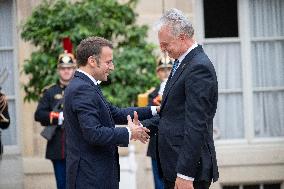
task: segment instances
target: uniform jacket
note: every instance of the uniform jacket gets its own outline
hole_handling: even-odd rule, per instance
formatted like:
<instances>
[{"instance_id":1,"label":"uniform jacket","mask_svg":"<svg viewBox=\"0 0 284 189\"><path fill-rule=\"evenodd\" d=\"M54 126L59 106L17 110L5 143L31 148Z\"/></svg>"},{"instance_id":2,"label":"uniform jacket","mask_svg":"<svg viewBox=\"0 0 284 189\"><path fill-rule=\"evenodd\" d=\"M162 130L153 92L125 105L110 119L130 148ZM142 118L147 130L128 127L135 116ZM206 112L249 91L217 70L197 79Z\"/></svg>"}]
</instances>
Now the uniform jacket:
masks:
<instances>
[{"instance_id":1,"label":"uniform jacket","mask_svg":"<svg viewBox=\"0 0 284 189\"><path fill-rule=\"evenodd\" d=\"M0 107L0 112L3 108L3 111L1 112L0 113L2 113L3 119L1 116L0 119L0 128L3 129L7 129L9 127L10 123L10 118L8 110L8 106L7 103L5 107ZM0 92L0 97L4 96L5 95ZM4 106L4 104L5 103L1 102L0 103L1 104Z\"/></svg>"},{"instance_id":2,"label":"uniform jacket","mask_svg":"<svg viewBox=\"0 0 284 189\"><path fill-rule=\"evenodd\" d=\"M6 99L2 97L6 97L5 96L4 94L0 92L0 99L1 97L0 104L0 115L1 113L0 118L0 159L1 161L1 157L3 153L3 146L2 139L1 135L2 137L1 129L7 129L9 127L10 123L10 118L8 110L8 104L6 103ZM0 89L1 91L1 87Z\"/></svg>"},{"instance_id":3,"label":"uniform jacket","mask_svg":"<svg viewBox=\"0 0 284 189\"><path fill-rule=\"evenodd\" d=\"M118 108L107 102L98 86L93 83L92 80L82 73L77 71L74 77L66 89L64 101L64 113L66 133L67 171L67 189L89 189L93 188L104 189L118 189L119 175L119 167L117 146L120 145L126 146L129 142L129 134L127 128L123 127L119 127L115 128L115 124L127 124L127 115L133 115L134 110L138 112L139 118L141 120L152 117L152 115L150 107L142 108Z\"/></svg>"},{"instance_id":4,"label":"uniform jacket","mask_svg":"<svg viewBox=\"0 0 284 189\"><path fill-rule=\"evenodd\" d=\"M213 138L213 118L215 114L217 106L218 94L217 77L213 65L200 45L188 53L184 59L180 64L173 77L169 76L163 95L160 114L160 118L157 117L148 122L144 122L144 126L154 125L158 126L158 157L164 179L174 182L178 173L195 178L195 181L216 181L219 177L214 143Z\"/></svg>"},{"instance_id":5,"label":"uniform jacket","mask_svg":"<svg viewBox=\"0 0 284 189\"><path fill-rule=\"evenodd\" d=\"M60 85L59 83L52 86L45 91L42 98L40 100L38 104L37 109L34 116L36 121L40 122L42 126L49 127L57 127L56 130L55 134L52 139L47 142L46 153L46 158L49 159L54 160L65 159L65 132L63 127L61 126L56 125L57 123L52 122L51 124L49 115L50 113L57 104L60 99L63 98L65 87L66 86Z\"/></svg>"}]
</instances>

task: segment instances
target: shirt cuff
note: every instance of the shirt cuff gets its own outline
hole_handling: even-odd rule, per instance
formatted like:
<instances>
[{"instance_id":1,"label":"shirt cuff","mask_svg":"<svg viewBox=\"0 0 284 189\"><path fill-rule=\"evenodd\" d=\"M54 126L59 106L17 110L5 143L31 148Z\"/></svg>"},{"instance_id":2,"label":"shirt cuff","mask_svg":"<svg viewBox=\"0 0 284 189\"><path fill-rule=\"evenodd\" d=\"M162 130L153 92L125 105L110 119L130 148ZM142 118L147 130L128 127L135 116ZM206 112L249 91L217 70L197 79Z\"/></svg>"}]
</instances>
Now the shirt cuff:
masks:
<instances>
[{"instance_id":1,"label":"shirt cuff","mask_svg":"<svg viewBox=\"0 0 284 189\"><path fill-rule=\"evenodd\" d=\"M192 181L194 181L194 178L183 175L179 173L177 173L177 176L185 180Z\"/></svg>"},{"instance_id":2,"label":"shirt cuff","mask_svg":"<svg viewBox=\"0 0 284 189\"><path fill-rule=\"evenodd\" d=\"M157 114L157 110L156 106L151 106L152 116L158 115Z\"/></svg>"},{"instance_id":3,"label":"shirt cuff","mask_svg":"<svg viewBox=\"0 0 284 189\"><path fill-rule=\"evenodd\" d=\"M129 127L126 127L128 131L129 135L129 142L131 138L131 131Z\"/></svg>"}]
</instances>

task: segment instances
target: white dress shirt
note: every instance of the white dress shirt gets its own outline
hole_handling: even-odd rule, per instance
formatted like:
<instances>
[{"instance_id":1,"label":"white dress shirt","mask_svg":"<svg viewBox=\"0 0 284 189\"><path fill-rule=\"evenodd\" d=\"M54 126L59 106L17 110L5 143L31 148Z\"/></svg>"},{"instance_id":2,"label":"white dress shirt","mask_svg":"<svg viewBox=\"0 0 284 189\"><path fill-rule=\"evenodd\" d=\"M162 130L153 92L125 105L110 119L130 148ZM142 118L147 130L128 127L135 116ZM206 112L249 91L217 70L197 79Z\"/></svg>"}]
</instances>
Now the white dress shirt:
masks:
<instances>
[{"instance_id":1,"label":"white dress shirt","mask_svg":"<svg viewBox=\"0 0 284 189\"><path fill-rule=\"evenodd\" d=\"M177 65L177 69L187 54L192 50L198 46L197 42L195 42L189 49L178 58L179 62L178 67Z\"/></svg>"}]
</instances>

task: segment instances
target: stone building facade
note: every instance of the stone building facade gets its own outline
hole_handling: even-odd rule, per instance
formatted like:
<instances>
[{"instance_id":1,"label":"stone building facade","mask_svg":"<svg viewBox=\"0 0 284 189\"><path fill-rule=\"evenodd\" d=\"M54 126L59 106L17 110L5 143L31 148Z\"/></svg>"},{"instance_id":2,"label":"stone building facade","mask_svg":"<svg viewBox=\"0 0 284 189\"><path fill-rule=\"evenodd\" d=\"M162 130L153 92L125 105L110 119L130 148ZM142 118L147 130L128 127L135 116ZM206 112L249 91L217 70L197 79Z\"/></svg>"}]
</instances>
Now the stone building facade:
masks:
<instances>
[{"instance_id":1,"label":"stone building facade","mask_svg":"<svg viewBox=\"0 0 284 189\"><path fill-rule=\"evenodd\" d=\"M141 24L147 24L151 28L153 24L161 15L164 10L175 7L185 12L192 21L196 31L195 36L198 42L202 44L215 65L219 81L219 100L218 109L215 121L217 154L220 170L220 180L212 186L216 188L233 189L284 189L284 91L284 22L284 3L280 0L263 1L258 0L156 0L139 0L136 10L139 15L137 22ZM23 101L24 95L22 84L29 80L29 76L21 74L23 64L35 48L21 39L20 34L21 30L20 26L31 13L32 8L38 5L42 0L0 0L0 69L5 67L8 71L8 77L2 86L3 90L8 96L10 112L13 118L11 126L7 131L3 131L3 138L5 145L5 154L0 163L0 188L7 189L26 188L24 189L55 188L55 182L51 163L44 159L44 155L46 142L39 134L42 128L34 120L33 115L37 103L28 103ZM153 185L150 161L146 156L146 146L138 143L132 143L135 147L136 168L136 189L152 189ZM157 44L156 34L150 30L148 40ZM121 149L121 157L129 155L128 149Z\"/></svg>"}]
</instances>

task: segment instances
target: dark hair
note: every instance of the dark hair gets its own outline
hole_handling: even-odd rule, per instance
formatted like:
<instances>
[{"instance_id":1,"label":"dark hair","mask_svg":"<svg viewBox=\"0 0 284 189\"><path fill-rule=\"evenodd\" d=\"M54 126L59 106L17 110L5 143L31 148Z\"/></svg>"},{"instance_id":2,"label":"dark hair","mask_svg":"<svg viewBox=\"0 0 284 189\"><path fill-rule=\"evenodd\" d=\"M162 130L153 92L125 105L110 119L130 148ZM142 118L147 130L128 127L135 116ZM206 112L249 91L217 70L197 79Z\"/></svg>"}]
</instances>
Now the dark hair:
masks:
<instances>
[{"instance_id":1,"label":"dark hair","mask_svg":"<svg viewBox=\"0 0 284 189\"><path fill-rule=\"evenodd\" d=\"M112 43L108 40L101 37L89 37L81 41L77 48L76 56L77 58L77 63L78 67L86 65L89 57L93 55L96 60L98 63L100 58L101 52L103 47L108 47L112 49L113 49L113 47Z\"/></svg>"}]
</instances>

